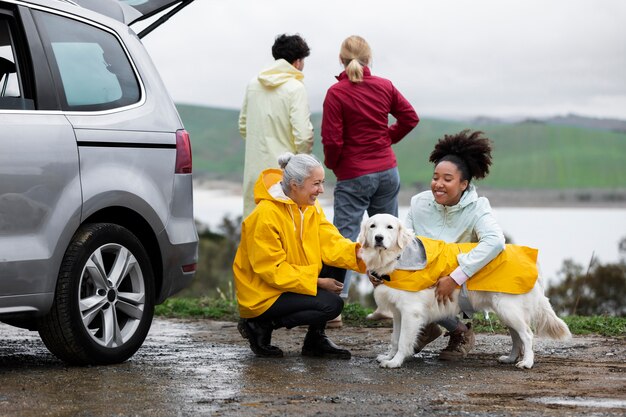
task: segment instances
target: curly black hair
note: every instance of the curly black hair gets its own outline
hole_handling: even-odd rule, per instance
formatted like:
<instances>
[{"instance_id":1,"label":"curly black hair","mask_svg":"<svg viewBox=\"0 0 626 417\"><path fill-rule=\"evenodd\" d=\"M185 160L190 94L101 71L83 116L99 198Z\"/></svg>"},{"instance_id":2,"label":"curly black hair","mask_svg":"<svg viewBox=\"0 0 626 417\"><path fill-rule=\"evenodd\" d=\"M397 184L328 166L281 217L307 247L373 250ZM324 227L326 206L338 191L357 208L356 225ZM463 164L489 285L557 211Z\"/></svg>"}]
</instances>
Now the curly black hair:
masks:
<instances>
[{"instance_id":1,"label":"curly black hair","mask_svg":"<svg viewBox=\"0 0 626 417\"><path fill-rule=\"evenodd\" d=\"M471 132L467 129L453 135L446 135L438 141L428 160L436 165L440 162L447 161L454 163L461 172L462 180L466 180L470 181L474 178L479 179L484 178L488 175L492 160L491 152L492 150L491 141L485 137L483 131L477 131Z\"/></svg>"},{"instance_id":2,"label":"curly black hair","mask_svg":"<svg viewBox=\"0 0 626 417\"><path fill-rule=\"evenodd\" d=\"M284 59L292 65L296 60L308 57L310 53L310 49L304 39L297 34L295 35L289 35L283 34L276 37L275 41L272 47L272 54L275 59Z\"/></svg>"}]
</instances>

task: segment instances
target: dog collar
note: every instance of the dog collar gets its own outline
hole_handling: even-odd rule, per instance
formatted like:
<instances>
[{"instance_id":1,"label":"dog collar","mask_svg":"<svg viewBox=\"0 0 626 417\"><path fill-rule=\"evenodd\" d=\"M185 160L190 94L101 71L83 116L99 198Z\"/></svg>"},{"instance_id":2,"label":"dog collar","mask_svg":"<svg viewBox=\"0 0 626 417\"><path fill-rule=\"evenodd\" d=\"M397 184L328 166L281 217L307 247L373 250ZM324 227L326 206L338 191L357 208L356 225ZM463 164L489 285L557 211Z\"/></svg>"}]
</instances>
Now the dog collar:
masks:
<instances>
[{"instance_id":1,"label":"dog collar","mask_svg":"<svg viewBox=\"0 0 626 417\"><path fill-rule=\"evenodd\" d=\"M391 281L391 279L389 275L383 275L381 276L373 271L369 271L370 275L379 280Z\"/></svg>"}]
</instances>

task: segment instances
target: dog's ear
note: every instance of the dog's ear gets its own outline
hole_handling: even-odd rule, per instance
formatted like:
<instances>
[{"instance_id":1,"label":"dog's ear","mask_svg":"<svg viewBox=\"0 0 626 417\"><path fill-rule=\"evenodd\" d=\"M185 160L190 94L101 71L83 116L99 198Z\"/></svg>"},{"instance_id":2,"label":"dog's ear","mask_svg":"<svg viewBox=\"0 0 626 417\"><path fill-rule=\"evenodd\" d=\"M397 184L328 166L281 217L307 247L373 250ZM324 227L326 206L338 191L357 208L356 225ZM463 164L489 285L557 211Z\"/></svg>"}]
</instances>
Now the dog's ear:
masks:
<instances>
[{"instance_id":1,"label":"dog's ear","mask_svg":"<svg viewBox=\"0 0 626 417\"><path fill-rule=\"evenodd\" d=\"M406 227L400 222L399 221L398 230L398 237L397 239L399 248L402 249L412 241L414 237L414 231L411 229Z\"/></svg>"},{"instance_id":2,"label":"dog's ear","mask_svg":"<svg viewBox=\"0 0 626 417\"><path fill-rule=\"evenodd\" d=\"M361 244L362 247L367 247L369 246L367 240L367 235L366 230L367 232L367 227L368 219L364 219L361 223L360 233L359 234L357 238L357 243Z\"/></svg>"}]
</instances>

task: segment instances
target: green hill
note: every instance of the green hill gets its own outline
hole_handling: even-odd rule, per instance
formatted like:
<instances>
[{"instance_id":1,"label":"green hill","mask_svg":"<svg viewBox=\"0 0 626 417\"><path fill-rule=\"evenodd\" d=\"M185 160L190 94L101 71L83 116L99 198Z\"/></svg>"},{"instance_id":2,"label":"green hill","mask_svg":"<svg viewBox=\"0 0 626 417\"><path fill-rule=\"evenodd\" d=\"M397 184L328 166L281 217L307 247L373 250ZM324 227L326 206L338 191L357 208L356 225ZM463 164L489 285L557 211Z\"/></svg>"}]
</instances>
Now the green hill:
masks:
<instances>
[{"instance_id":1,"label":"green hill","mask_svg":"<svg viewBox=\"0 0 626 417\"><path fill-rule=\"evenodd\" d=\"M626 188L626 133L597 129L555 125L532 121L510 124L496 123L490 124L429 119L421 120L417 128L394 148L397 157L403 184L421 187L428 185L432 172L432 166L428 161L428 157L437 139L448 133L454 133L466 128L482 130L494 142L494 163L489 177L480 183L490 187L506 189L525 188L533 189ZM243 173L244 143L239 135L237 121L239 111L178 104L179 113L192 138L194 173L199 176L214 179L240 181ZM320 135L321 114L316 114L312 117L316 135L314 152L318 158L323 159ZM327 178L331 183L335 178L330 173Z\"/></svg>"}]
</instances>

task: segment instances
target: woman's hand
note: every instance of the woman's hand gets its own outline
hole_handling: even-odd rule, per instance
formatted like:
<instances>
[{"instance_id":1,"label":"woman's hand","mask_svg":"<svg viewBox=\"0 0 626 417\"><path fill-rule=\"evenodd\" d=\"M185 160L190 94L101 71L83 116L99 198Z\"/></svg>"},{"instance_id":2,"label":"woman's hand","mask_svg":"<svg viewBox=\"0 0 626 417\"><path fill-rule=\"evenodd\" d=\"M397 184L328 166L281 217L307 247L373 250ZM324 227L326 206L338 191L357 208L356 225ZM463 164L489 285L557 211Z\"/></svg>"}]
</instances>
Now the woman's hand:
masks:
<instances>
[{"instance_id":1,"label":"woman's hand","mask_svg":"<svg viewBox=\"0 0 626 417\"><path fill-rule=\"evenodd\" d=\"M436 284L436 288L435 292L436 296L438 302L446 304L449 301L453 301L452 294L457 287L457 283L449 276L445 276L439 278Z\"/></svg>"},{"instance_id":2,"label":"woman's hand","mask_svg":"<svg viewBox=\"0 0 626 417\"><path fill-rule=\"evenodd\" d=\"M340 294L343 289L343 283L340 282L332 278L318 278L317 285L320 288L325 290L336 294Z\"/></svg>"}]
</instances>

